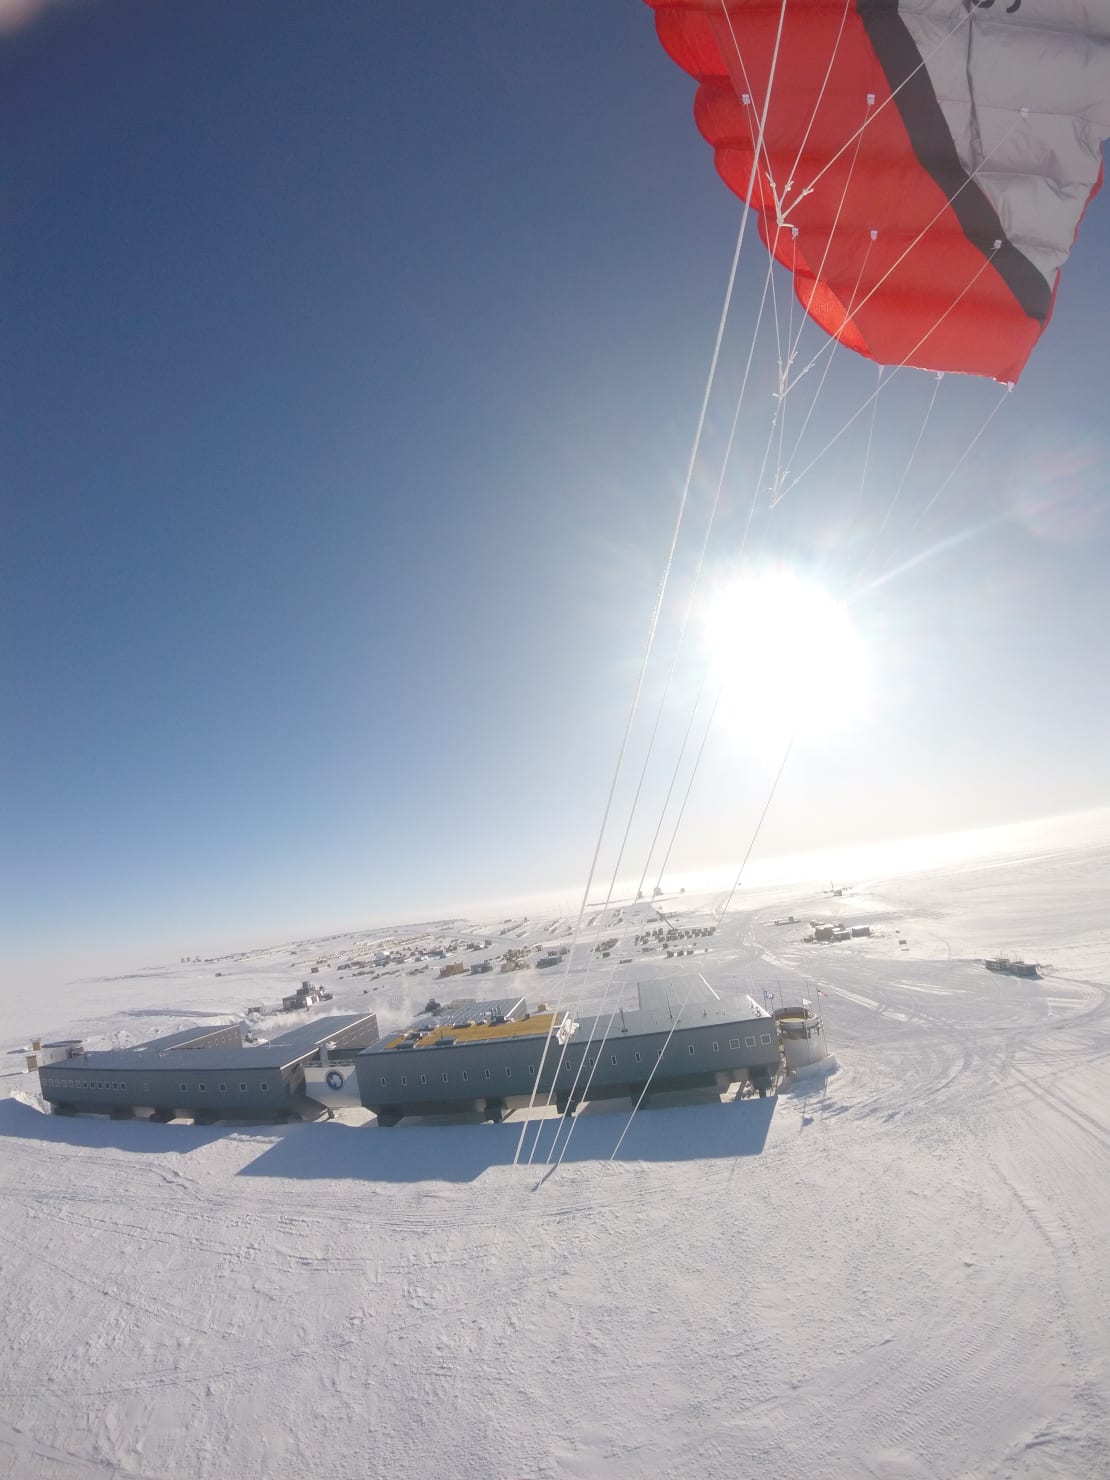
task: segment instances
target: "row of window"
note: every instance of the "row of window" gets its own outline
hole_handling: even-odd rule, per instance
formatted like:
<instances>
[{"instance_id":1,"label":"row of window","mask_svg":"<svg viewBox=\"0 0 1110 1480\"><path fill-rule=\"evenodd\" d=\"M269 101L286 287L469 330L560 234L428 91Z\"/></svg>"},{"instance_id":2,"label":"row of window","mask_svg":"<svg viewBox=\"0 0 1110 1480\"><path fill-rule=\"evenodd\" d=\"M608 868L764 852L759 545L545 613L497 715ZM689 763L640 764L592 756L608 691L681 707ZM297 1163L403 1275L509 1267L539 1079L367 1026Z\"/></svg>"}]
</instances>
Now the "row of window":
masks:
<instances>
[{"instance_id":1,"label":"row of window","mask_svg":"<svg viewBox=\"0 0 1110 1480\"><path fill-rule=\"evenodd\" d=\"M151 1092L151 1082L143 1082L137 1086L134 1082L96 1080L80 1076L66 1075L62 1076L44 1076L42 1082L44 1087L58 1089L79 1089L120 1092L133 1091L137 1088L142 1092ZM194 1088L197 1093L208 1093L207 1082L198 1082ZM219 1093L229 1093L228 1082L218 1082L216 1086ZM187 1082L179 1082L179 1092L185 1094L192 1092ZM262 1092L268 1092L269 1086L268 1081L260 1081L256 1087ZM240 1092L247 1093L250 1085L245 1081L240 1081L238 1087Z\"/></svg>"},{"instance_id":2,"label":"row of window","mask_svg":"<svg viewBox=\"0 0 1110 1480\"><path fill-rule=\"evenodd\" d=\"M389 1080L387 1076L380 1076L380 1086L389 1088ZM460 1075L463 1082L469 1082L470 1076L469 1071L463 1070ZM409 1084L407 1075L400 1075L400 1086L405 1087ZM485 1080L489 1080L493 1077L491 1069L487 1068L483 1071ZM450 1083L450 1077L447 1072L443 1072L441 1076L443 1084ZM421 1084L428 1085L428 1075L421 1073L419 1079ZM512 1074L511 1067L506 1066L504 1071L506 1078L511 1078ZM535 1076L535 1066L531 1064L527 1066L529 1075Z\"/></svg>"},{"instance_id":3,"label":"row of window","mask_svg":"<svg viewBox=\"0 0 1110 1480\"><path fill-rule=\"evenodd\" d=\"M567 1057L562 1063L562 1072L567 1075L576 1072L577 1066ZM770 1046L773 1041L772 1033L764 1033L759 1036L759 1044ZM756 1048L757 1040L755 1035L744 1038L745 1047ZM592 1071L596 1062L596 1056L586 1056L585 1068ZM729 1050L740 1048L740 1038L733 1038L728 1041ZM379 1076L380 1087L389 1088L390 1082L388 1076ZM470 1079L469 1071L461 1070L461 1082L468 1083ZM409 1082L408 1075L400 1075L400 1087L407 1087ZM492 1080L492 1070L488 1067L483 1070L484 1080ZM428 1085L428 1075L422 1072L419 1076L420 1085ZM618 1055L610 1054L611 1066L619 1067ZM449 1073L445 1071L441 1075L442 1082L447 1085L451 1082ZM512 1066L504 1066L505 1078L512 1078ZM535 1075L535 1064L529 1064L526 1069L530 1077ZM711 1045L713 1053L720 1053L719 1042L713 1041ZM638 1051L634 1051L634 1062L642 1063L642 1054ZM696 1052L696 1045L690 1043L687 1051L692 1057ZM662 1048L655 1053L656 1059L662 1055Z\"/></svg>"}]
</instances>

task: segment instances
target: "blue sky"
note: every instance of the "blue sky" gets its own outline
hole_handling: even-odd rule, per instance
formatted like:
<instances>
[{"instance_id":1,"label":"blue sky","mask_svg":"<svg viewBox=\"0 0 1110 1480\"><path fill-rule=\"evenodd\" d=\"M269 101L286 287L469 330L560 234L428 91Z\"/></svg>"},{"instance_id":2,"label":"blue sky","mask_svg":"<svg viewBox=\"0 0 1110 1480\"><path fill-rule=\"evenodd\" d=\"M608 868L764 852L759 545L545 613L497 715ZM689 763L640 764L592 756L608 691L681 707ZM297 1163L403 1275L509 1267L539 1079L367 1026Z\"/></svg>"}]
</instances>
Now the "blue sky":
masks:
<instances>
[{"instance_id":1,"label":"blue sky","mask_svg":"<svg viewBox=\"0 0 1110 1480\"><path fill-rule=\"evenodd\" d=\"M660 52L648 9L637 3L367 6L359 0L91 0L54 6L0 37L3 280L3 910L14 972L160 955L462 907L479 900L582 884L593 847L674 520L739 215L691 121L692 85ZM947 377L911 478L885 528L879 529L933 387L908 373L880 399L865 478L862 421L806 484L754 527L755 547L851 597L872 674L867 703L835 739L795 747L760 842L765 854L985 825L1110 801L1106 361L1110 207L1092 205L1046 340L964 470L922 518L921 509L998 396L997 388ZM671 872L742 855L775 768L753 694L749 716L711 734ZM618 838L687 592L766 260L753 238L741 267L737 304L684 535L614 826ZM684 648L627 856L637 875L702 669L696 639ZM769 366L762 373L710 549L709 580L721 579L738 554L770 396ZM874 383L874 368L841 352L826 427Z\"/></svg>"}]
</instances>

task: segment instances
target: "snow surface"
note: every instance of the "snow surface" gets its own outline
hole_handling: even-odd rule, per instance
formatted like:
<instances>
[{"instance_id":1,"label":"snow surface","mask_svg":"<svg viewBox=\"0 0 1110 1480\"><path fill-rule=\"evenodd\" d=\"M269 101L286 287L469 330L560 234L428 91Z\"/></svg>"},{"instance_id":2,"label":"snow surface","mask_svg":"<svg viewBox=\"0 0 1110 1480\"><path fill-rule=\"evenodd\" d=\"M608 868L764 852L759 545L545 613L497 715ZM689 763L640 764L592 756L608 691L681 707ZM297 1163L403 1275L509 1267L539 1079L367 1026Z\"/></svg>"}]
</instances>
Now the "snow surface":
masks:
<instances>
[{"instance_id":1,"label":"snow surface","mask_svg":"<svg viewBox=\"0 0 1110 1480\"><path fill-rule=\"evenodd\" d=\"M789 885L747 892L704 954L668 961L631 943L651 908L631 906L595 919L564 974L560 968L439 983L411 957L415 944L495 940L472 961L516 944L567 940L570 922L551 916L407 927L76 984L47 1004L28 999L4 1003L0 1094L0 1303L0 1476L268 1480L284 1477L494 1480L662 1477L1095 1477L1110 1474L1110 915L1110 846L1090 846L858 883L839 898ZM521 1124L376 1127L358 1110L327 1124L284 1127L171 1126L43 1116L20 1055L31 1034L119 1044L278 1002L314 965L336 999L318 1012L376 1009L384 1025L404 1020L431 995L519 991L584 1009L635 1001L636 980L694 980L819 1002L834 1059L767 1101L679 1103L640 1112L615 1161L608 1159L629 1114L624 1105L581 1114L558 1167L548 1153L561 1122L545 1119L534 1163L513 1166ZM802 942L810 917L873 924L877 935L828 946ZM977 958L1003 952L1043 963L1038 981L988 974ZM336 968L395 942L410 959L360 976ZM663 900L667 913L706 922L708 899ZM616 933L621 945L586 974L594 939ZM290 1021L263 1015L261 1032Z\"/></svg>"}]
</instances>

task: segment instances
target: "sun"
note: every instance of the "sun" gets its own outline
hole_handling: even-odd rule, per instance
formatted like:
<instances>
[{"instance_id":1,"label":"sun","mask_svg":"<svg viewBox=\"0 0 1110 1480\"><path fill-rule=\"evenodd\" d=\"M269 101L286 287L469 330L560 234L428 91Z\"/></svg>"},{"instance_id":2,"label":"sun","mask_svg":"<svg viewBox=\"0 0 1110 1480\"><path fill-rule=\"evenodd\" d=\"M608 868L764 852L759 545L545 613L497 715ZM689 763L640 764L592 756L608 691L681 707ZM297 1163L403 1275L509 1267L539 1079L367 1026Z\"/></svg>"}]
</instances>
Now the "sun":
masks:
<instances>
[{"instance_id":1,"label":"sun","mask_svg":"<svg viewBox=\"0 0 1110 1480\"><path fill-rule=\"evenodd\" d=\"M787 568L776 568L735 579L711 596L704 609L704 635L715 682L721 687L720 710L734 736L748 739L761 749L795 740L821 741L845 729L864 712L869 676L868 652L846 606L814 582Z\"/></svg>"}]
</instances>

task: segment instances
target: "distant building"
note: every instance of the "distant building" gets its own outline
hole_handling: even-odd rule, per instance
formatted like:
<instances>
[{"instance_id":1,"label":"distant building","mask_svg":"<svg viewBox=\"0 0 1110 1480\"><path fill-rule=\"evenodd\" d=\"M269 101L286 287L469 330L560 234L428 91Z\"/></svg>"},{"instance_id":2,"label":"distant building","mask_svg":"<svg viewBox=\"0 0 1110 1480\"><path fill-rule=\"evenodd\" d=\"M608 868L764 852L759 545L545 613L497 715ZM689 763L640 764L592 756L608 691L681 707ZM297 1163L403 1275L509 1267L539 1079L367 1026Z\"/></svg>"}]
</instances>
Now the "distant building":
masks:
<instances>
[{"instance_id":1,"label":"distant building","mask_svg":"<svg viewBox=\"0 0 1110 1480\"><path fill-rule=\"evenodd\" d=\"M308 1010L311 1005L328 1000L332 1000L333 995L320 985L303 981L295 993L283 998L282 1011Z\"/></svg>"},{"instance_id":2,"label":"distant building","mask_svg":"<svg viewBox=\"0 0 1110 1480\"><path fill-rule=\"evenodd\" d=\"M66 1059L72 1051L82 1048L82 1042L78 1039L44 1042L40 1039L36 1039L32 1041L32 1053L26 1056L26 1066L28 1071L33 1071L50 1064Z\"/></svg>"}]
</instances>

